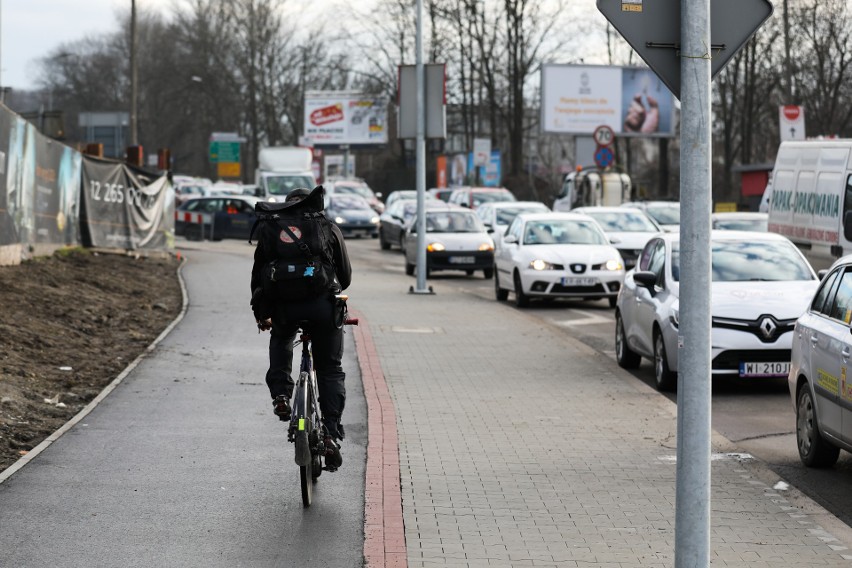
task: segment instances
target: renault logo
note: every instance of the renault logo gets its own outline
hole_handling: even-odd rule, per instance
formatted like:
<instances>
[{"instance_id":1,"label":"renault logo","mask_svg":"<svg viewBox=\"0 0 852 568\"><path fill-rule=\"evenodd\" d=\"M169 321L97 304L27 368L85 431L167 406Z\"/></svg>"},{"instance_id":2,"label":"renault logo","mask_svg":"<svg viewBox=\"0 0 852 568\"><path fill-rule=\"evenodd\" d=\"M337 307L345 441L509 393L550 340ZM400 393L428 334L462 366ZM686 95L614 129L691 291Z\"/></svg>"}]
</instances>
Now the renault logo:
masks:
<instances>
[{"instance_id":1,"label":"renault logo","mask_svg":"<svg viewBox=\"0 0 852 568\"><path fill-rule=\"evenodd\" d=\"M771 339L774 335L777 329L777 326L772 317L764 317L760 322L758 326L765 339Z\"/></svg>"}]
</instances>

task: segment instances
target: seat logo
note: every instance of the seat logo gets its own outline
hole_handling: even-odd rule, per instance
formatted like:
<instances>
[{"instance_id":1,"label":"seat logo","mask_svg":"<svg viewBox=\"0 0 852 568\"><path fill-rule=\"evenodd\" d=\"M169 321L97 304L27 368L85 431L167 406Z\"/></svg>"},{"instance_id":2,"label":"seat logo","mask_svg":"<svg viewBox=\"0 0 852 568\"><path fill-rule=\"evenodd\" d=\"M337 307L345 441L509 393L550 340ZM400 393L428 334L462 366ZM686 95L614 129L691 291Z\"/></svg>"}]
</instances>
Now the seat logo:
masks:
<instances>
[{"instance_id":1,"label":"seat logo","mask_svg":"<svg viewBox=\"0 0 852 568\"><path fill-rule=\"evenodd\" d=\"M571 264L570 266L571 270L575 273L581 273L585 272L586 266L583 264L575 263L577 264Z\"/></svg>"},{"instance_id":2,"label":"seat logo","mask_svg":"<svg viewBox=\"0 0 852 568\"><path fill-rule=\"evenodd\" d=\"M758 326L764 338L769 339L773 338L777 329L777 326L774 320L770 317L764 317L760 322Z\"/></svg>"}]
</instances>

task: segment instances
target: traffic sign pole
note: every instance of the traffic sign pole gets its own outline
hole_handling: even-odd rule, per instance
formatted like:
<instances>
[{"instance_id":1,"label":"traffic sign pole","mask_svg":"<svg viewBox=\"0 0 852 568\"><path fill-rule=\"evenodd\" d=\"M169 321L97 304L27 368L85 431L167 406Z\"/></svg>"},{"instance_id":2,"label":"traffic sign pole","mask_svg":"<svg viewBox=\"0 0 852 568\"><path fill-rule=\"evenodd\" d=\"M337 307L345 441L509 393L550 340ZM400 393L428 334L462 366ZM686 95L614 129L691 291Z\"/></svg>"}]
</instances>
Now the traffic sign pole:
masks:
<instances>
[{"instance_id":1,"label":"traffic sign pole","mask_svg":"<svg viewBox=\"0 0 852 568\"><path fill-rule=\"evenodd\" d=\"M710 0L681 0L681 20L680 95L682 106L680 169L681 173L680 290L679 309L677 417L677 465L675 531L675 568L709 568L711 485L711 259L710 234L711 196L711 61L708 47L711 43L711 15Z\"/></svg>"}]
</instances>

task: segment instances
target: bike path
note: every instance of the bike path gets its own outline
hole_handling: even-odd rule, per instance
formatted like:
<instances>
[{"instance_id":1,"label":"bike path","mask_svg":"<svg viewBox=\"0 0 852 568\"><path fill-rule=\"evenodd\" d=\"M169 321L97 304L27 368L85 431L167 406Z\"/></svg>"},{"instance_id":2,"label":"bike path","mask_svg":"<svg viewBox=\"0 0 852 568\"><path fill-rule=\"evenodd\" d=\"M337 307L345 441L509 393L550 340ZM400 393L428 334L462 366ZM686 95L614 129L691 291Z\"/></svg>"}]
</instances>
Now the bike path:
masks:
<instances>
[{"instance_id":1,"label":"bike path","mask_svg":"<svg viewBox=\"0 0 852 568\"><path fill-rule=\"evenodd\" d=\"M454 276L437 276L430 281L436 296L408 294L414 278L404 276L399 252L377 253L375 242L354 243L349 247L356 271L350 292L359 311L365 315L394 408L398 429L400 481L408 567L520 567L531 566L628 568L673 566L675 554L676 405L619 368L614 362L552 326L510 305L462 293L452 285ZM715 434L712 478L711 566L770 567L852 566L852 530L802 494L779 483L780 479L765 464L736 454L737 447Z\"/></svg>"},{"instance_id":2,"label":"bike path","mask_svg":"<svg viewBox=\"0 0 852 568\"><path fill-rule=\"evenodd\" d=\"M314 504L308 509L302 508L298 473L284 425L274 417L264 380L268 334L258 335L247 303L252 247L203 243L189 245L182 251L189 260L183 269L190 303L184 319L91 413L0 486L0 567L231 567L314 566L359 567L363 565L366 412L352 334L347 332L344 365L347 376L346 440L343 447L344 465L337 473L323 473L314 489Z\"/></svg>"}]
</instances>

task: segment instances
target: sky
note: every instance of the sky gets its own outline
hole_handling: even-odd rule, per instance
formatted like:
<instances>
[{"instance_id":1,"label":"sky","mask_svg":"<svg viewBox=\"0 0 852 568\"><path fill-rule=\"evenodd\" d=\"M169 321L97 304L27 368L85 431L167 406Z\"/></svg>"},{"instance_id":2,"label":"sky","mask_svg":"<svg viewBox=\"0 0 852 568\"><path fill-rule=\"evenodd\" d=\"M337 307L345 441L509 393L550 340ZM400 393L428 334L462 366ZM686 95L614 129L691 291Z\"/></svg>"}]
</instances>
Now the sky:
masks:
<instances>
[{"instance_id":1,"label":"sky","mask_svg":"<svg viewBox=\"0 0 852 568\"><path fill-rule=\"evenodd\" d=\"M0 0L0 86L7 86L17 90L37 89L38 60L51 52L62 43L79 40L89 36L113 32L118 29L118 14L129 12L131 0ZM285 5L297 11L301 17L310 20L326 17L322 8L333 4L337 0L312 0L306 4L304 0L290 0ZM136 0L138 10L150 9L169 13L176 4L180 5L185 0ZM568 5L576 9L593 9L595 0L569 0Z\"/></svg>"},{"instance_id":2,"label":"sky","mask_svg":"<svg viewBox=\"0 0 852 568\"><path fill-rule=\"evenodd\" d=\"M62 43L117 30L117 15L123 10L130 11L131 0L0 0L0 84L19 90L36 88L37 65L38 59L46 55ZM173 0L137 0L137 9L147 6L159 9L169 8Z\"/></svg>"}]
</instances>

